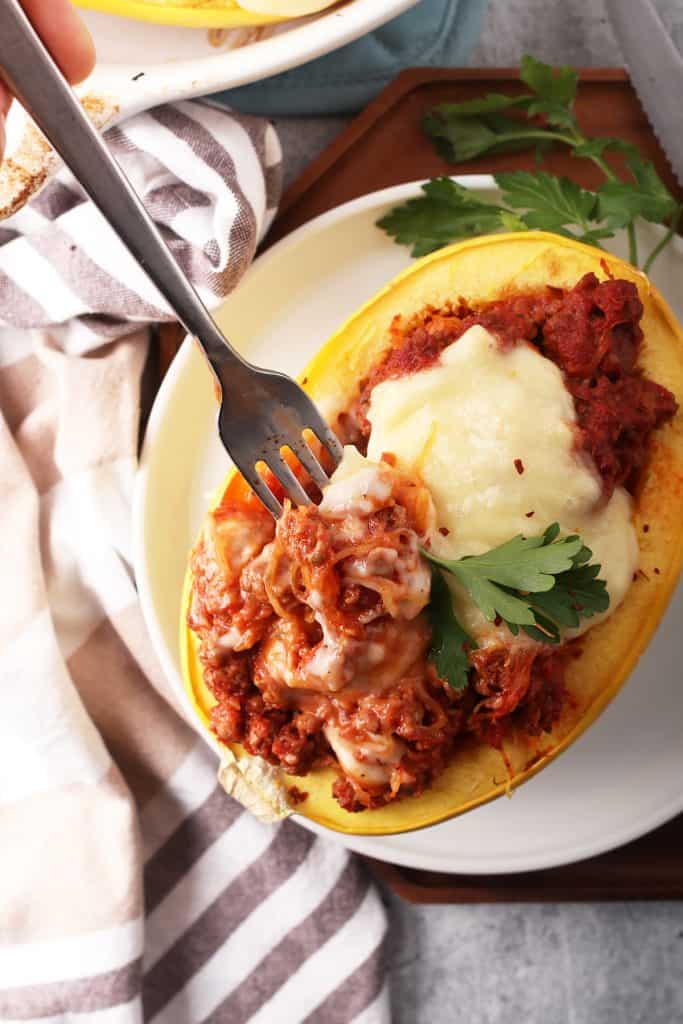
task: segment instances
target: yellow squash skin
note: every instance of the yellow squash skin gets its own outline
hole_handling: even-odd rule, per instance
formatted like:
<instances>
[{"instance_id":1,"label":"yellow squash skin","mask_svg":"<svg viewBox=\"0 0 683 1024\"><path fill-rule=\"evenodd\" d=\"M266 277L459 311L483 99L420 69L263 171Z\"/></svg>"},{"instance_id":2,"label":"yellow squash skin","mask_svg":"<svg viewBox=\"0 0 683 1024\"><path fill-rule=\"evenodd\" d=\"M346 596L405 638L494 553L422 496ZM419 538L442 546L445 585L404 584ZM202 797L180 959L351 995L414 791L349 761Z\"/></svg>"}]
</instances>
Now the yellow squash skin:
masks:
<instances>
[{"instance_id":1,"label":"yellow squash skin","mask_svg":"<svg viewBox=\"0 0 683 1024\"><path fill-rule=\"evenodd\" d=\"M154 23L199 28L206 27L241 28L275 23L284 19L277 17L259 14L242 9L232 0L167 0L74 0L76 5L83 8Z\"/></svg>"},{"instance_id":2,"label":"yellow squash skin","mask_svg":"<svg viewBox=\"0 0 683 1024\"><path fill-rule=\"evenodd\" d=\"M499 751L469 738L459 742L450 766L420 798L406 797L381 809L353 814L342 810L330 794L334 773L330 768L301 778L287 777L287 785L296 784L310 795L295 811L333 830L350 834L377 835L398 833L422 828L459 815L516 788L549 763L590 725L623 685L648 644L664 612L683 564L683 415L679 412L674 420L655 433L649 464L642 476L635 502L635 520L640 546L640 572L621 606L603 623L588 631L582 640L582 655L568 668L567 681L573 701L552 733L536 738L516 734L504 746L512 769L509 777ZM396 314L408 316L429 304L439 307L461 295L474 305L511 293L552 285L570 288L587 272L634 281L644 306L644 340L639 361L647 376L670 389L683 404L683 332L665 301L642 273L623 261L585 245L541 232L482 237L445 248L415 263L370 300L335 333L304 371L306 389L330 418L350 402L358 383L387 348L389 324ZM188 573L182 607L181 650L187 692L205 727L213 699L203 683L193 635L185 624L191 581Z\"/></svg>"}]
</instances>

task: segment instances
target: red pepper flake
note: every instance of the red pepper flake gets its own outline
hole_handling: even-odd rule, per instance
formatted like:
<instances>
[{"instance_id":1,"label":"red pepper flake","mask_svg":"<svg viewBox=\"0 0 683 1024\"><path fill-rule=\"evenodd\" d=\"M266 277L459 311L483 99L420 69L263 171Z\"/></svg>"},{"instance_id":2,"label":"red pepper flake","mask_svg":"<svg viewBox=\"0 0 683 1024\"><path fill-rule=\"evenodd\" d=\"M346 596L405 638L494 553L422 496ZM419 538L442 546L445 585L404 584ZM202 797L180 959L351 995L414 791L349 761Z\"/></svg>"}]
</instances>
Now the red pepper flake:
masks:
<instances>
[{"instance_id":1,"label":"red pepper flake","mask_svg":"<svg viewBox=\"0 0 683 1024\"><path fill-rule=\"evenodd\" d=\"M614 275L611 269L605 259L601 258L600 262L600 266L604 273L606 277L613 281Z\"/></svg>"},{"instance_id":2,"label":"red pepper flake","mask_svg":"<svg viewBox=\"0 0 683 1024\"><path fill-rule=\"evenodd\" d=\"M637 571L633 573L632 577L632 581L635 582L638 578L638 573Z\"/></svg>"},{"instance_id":3,"label":"red pepper flake","mask_svg":"<svg viewBox=\"0 0 683 1024\"><path fill-rule=\"evenodd\" d=\"M514 461L514 465L517 472L521 476L524 472L524 464L520 458L516 458Z\"/></svg>"},{"instance_id":4,"label":"red pepper flake","mask_svg":"<svg viewBox=\"0 0 683 1024\"><path fill-rule=\"evenodd\" d=\"M308 377L306 376L304 376L301 382L303 387L304 386L308 383Z\"/></svg>"},{"instance_id":5,"label":"red pepper flake","mask_svg":"<svg viewBox=\"0 0 683 1024\"><path fill-rule=\"evenodd\" d=\"M448 528L444 527L440 527L438 532L444 537L449 535L450 534L450 530Z\"/></svg>"},{"instance_id":6,"label":"red pepper flake","mask_svg":"<svg viewBox=\"0 0 683 1024\"><path fill-rule=\"evenodd\" d=\"M534 516L535 512L534 510L531 511L526 513L525 516L526 518L530 518Z\"/></svg>"},{"instance_id":7,"label":"red pepper flake","mask_svg":"<svg viewBox=\"0 0 683 1024\"><path fill-rule=\"evenodd\" d=\"M658 567L654 567L654 570L653 570L656 575L658 575L660 574L660 570Z\"/></svg>"},{"instance_id":8,"label":"red pepper flake","mask_svg":"<svg viewBox=\"0 0 683 1024\"><path fill-rule=\"evenodd\" d=\"M430 549L431 547L431 542L430 538L427 538L425 541L424 546L426 549Z\"/></svg>"},{"instance_id":9,"label":"red pepper flake","mask_svg":"<svg viewBox=\"0 0 683 1024\"><path fill-rule=\"evenodd\" d=\"M498 627L499 626L501 625L503 620L499 614L497 614L494 620L494 625Z\"/></svg>"},{"instance_id":10,"label":"red pepper flake","mask_svg":"<svg viewBox=\"0 0 683 1024\"><path fill-rule=\"evenodd\" d=\"M382 461L395 468L397 460L396 457L393 453L389 452L383 452L381 455L381 461Z\"/></svg>"},{"instance_id":11,"label":"red pepper flake","mask_svg":"<svg viewBox=\"0 0 683 1024\"><path fill-rule=\"evenodd\" d=\"M642 532L647 534L648 533L650 528L649 525L650 524L644 523L642 529L644 531Z\"/></svg>"},{"instance_id":12,"label":"red pepper flake","mask_svg":"<svg viewBox=\"0 0 683 1024\"><path fill-rule=\"evenodd\" d=\"M291 803L294 805L301 803L307 799L309 794L295 786L293 786L288 788L288 793Z\"/></svg>"}]
</instances>

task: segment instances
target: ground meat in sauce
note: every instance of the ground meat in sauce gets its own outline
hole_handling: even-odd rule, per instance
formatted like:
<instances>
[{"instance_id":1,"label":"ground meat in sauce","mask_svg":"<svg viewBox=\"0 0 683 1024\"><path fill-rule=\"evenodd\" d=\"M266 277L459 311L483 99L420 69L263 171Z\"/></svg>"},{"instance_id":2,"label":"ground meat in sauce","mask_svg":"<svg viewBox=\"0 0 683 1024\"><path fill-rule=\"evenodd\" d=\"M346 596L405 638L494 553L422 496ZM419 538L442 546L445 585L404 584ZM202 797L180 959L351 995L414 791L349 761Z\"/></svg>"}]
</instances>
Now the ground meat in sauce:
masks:
<instances>
[{"instance_id":1,"label":"ground meat in sauce","mask_svg":"<svg viewBox=\"0 0 683 1024\"><path fill-rule=\"evenodd\" d=\"M423 639L420 656L405 674L381 693L323 695L303 707L294 706L280 682L273 678L263 652L286 620L287 651L296 664L321 640L321 629L314 617L297 602L295 564L306 564L335 613L335 625L349 638L381 636L387 616L380 596L357 581L348 581L333 564L335 537L315 509L294 511L279 529L278 565L287 571L268 570L261 552L271 550L275 526L256 502L249 507L247 528L254 550L228 587L207 555L208 541L193 552L194 598L188 622L199 635L204 678L217 701L211 719L214 732L223 742L241 742L247 751L297 776L332 763L340 771L332 793L348 812L378 807L399 796L421 793L447 765L459 738L469 733L499 748L512 727L534 737L553 729L570 698L565 686L565 666L577 649L576 641L558 648L493 646L471 652L471 682L462 694L452 691L429 664ZM567 292L554 288L506 298L474 310L461 301L441 310L429 309L408 321L394 320L390 350L362 384L359 397L340 417L337 425L343 440L365 450L370 428L366 415L373 388L381 381L409 374L434 364L442 351L475 324L482 324L506 347L525 341L536 346L562 370L577 411L577 444L592 456L608 497L619 483L633 489L648 453L652 432L675 413L677 406L671 392L644 377L637 367L642 307L633 283L617 280L601 282L589 273ZM343 771L324 733L325 723L331 715L343 735L352 740L389 734L402 744L403 755L388 784L379 787L363 783ZM365 531L376 545L398 544L396 537L414 527L414 510L394 500L368 517ZM217 534L224 514L227 526L247 514L244 507L218 509ZM221 640L234 628L242 631L243 649L226 649ZM402 626L420 632L420 616L415 623Z\"/></svg>"},{"instance_id":2,"label":"ground meat in sauce","mask_svg":"<svg viewBox=\"0 0 683 1024\"><path fill-rule=\"evenodd\" d=\"M238 512L230 502L216 510L191 558L196 587L188 621L199 636L204 679L217 701L211 712L211 727L222 742L240 742L248 752L297 776L337 761L323 729L332 722L341 737L355 744L369 738L393 734L404 752L385 785L344 776L333 789L341 805L352 811L381 806L398 793L420 793L446 765L463 722L463 699L440 680L426 658L430 635L426 619L417 607L402 617L400 600L395 620L386 612L396 600L393 564L404 565L409 579L414 581L417 563L425 575L424 604L429 596L429 573L420 557L414 532L425 513L426 492L387 468L398 479L395 495L364 515L363 543L349 543L354 523L328 521L316 507L287 510L276 527L253 505L254 527L247 536L261 539L251 559L219 587L215 568L220 565L222 540L232 545L234 520L244 526L246 506ZM341 651L361 642L388 644L387 665L390 672L408 650L408 665L379 692L354 691L355 679L339 690L309 687L308 675L324 636L315 615L322 616L326 633L337 637ZM380 594L371 589L374 582L361 574L360 583L352 577L361 547L365 561L379 576ZM283 679L280 637L286 631L286 652L296 681L294 689Z\"/></svg>"},{"instance_id":3,"label":"ground meat in sauce","mask_svg":"<svg viewBox=\"0 0 683 1024\"><path fill-rule=\"evenodd\" d=\"M298 776L338 762L324 732L326 722L333 720L340 733L355 746L369 737L394 736L404 754L385 785L370 784L341 771L332 791L337 800L348 812L380 807L397 796L418 795L446 768L459 737L470 732L498 747L515 722L531 734L552 728L564 705L563 658L558 652L496 648L473 653L473 684L461 693L454 692L437 674L427 657L429 632L422 614L400 624L396 639L403 648L417 637L416 658L401 676L380 692L353 692L353 685L338 692L308 694L298 689L296 702L268 662L269 638L286 624L288 631L287 651L304 683L305 660L321 638L321 628L312 619L310 605L297 603L296 588L315 586L317 607L330 609L325 628L339 629L348 640L390 636L392 626L379 595L344 578L340 537L314 506L287 512L278 525L277 550L273 552L274 523L255 505L238 511L229 503L216 511L215 521L193 553L194 598L188 621L198 634L205 681L217 701L211 711L211 726L221 742L242 744L247 752ZM369 514L365 526L366 545L382 552L393 545L403 551L406 531L414 527L420 501L407 489L400 504L394 500ZM253 515L250 537L260 539L261 548L221 587L214 570L226 526L247 526ZM235 623L241 624L241 638L234 640ZM284 584L283 562L293 589ZM232 650L224 644L225 635L231 636ZM227 544L233 544L232 529L227 530ZM299 574L306 566L306 580Z\"/></svg>"},{"instance_id":4,"label":"ground meat in sauce","mask_svg":"<svg viewBox=\"0 0 683 1024\"><path fill-rule=\"evenodd\" d=\"M599 281L594 274L587 274L569 291L551 288L486 304L476 310L461 302L445 310L427 309L406 323L397 317L391 327L392 343L386 356L362 384L358 400L345 417L345 424L353 434L370 435L367 413L373 388L384 380L398 378L435 364L444 349L477 323L488 329L506 348L524 340L534 345L564 372L568 389L574 398L578 421L577 444L591 455L602 478L606 498L621 483L632 490L647 456L652 432L675 414L678 405L670 391L643 376L635 362L643 338L640 322L643 310L635 284L624 280Z\"/></svg>"}]
</instances>

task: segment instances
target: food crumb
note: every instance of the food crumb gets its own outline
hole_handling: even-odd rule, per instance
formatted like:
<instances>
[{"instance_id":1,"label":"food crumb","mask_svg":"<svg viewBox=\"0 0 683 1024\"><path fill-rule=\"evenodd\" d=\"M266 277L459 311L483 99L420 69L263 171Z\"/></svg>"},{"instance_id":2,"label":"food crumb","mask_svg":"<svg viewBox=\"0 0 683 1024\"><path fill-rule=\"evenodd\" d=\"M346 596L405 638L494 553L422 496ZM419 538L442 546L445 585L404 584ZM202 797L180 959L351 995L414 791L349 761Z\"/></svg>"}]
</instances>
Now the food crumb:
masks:
<instances>
[{"instance_id":1,"label":"food crumb","mask_svg":"<svg viewBox=\"0 0 683 1024\"><path fill-rule=\"evenodd\" d=\"M208 32L208 41L211 46L216 47L220 47L228 38L228 30L224 28L211 28Z\"/></svg>"},{"instance_id":2,"label":"food crumb","mask_svg":"<svg viewBox=\"0 0 683 1024\"><path fill-rule=\"evenodd\" d=\"M439 527L439 531L438 532L443 536L447 536L450 534L450 530L448 528L444 527Z\"/></svg>"},{"instance_id":3,"label":"food crumb","mask_svg":"<svg viewBox=\"0 0 683 1024\"><path fill-rule=\"evenodd\" d=\"M524 464L520 458L516 458L514 461L514 465L517 472L520 475L524 473Z\"/></svg>"},{"instance_id":4,"label":"food crumb","mask_svg":"<svg viewBox=\"0 0 683 1024\"><path fill-rule=\"evenodd\" d=\"M658 575L660 574L660 570L658 567L654 567L654 570L653 570L656 575Z\"/></svg>"},{"instance_id":5,"label":"food crumb","mask_svg":"<svg viewBox=\"0 0 683 1024\"><path fill-rule=\"evenodd\" d=\"M648 533L650 528L649 525L650 524L645 523L644 525L643 523L642 529L643 533Z\"/></svg>"},{"instance_id":6,"label":"food crumb","mask_svg":"<svg viewBox=\"0 0 683 1024\"><path fill-rule=\"evenodd\" d=\"M307 792L300 790L296 785L288 788L288 793L290 800L293 805L297 805L307 799L309 794Z\"/></svg>"},{"instance_id":7,"label":"food crumb","mask_svg":"<svg viewBox=\"0 0 683 1024\"><path fill-rule=\"evenodd\" d=\"M142 71L132 77L132 81L135 82L142 78L142 76L143 78L145 73Z\"/></svg>"},{"instance_id":8,"label":"food crumb","mask_svg":"<svg viewBox=\"0 0 683 1024\"><path fill-rule=\"evenodd\" d=\"M308 382L308 377L306 376L304 376L301 382L304 387Z\"/></svg>"},{"instance_id":9,"label":"food crumb","mask_svg":"<svg viewBox=\"0 0 683 1024\"><path fill-rule=\"evenodd\" d=\"M381 455L381 461L382 461L395 468L397 460L396 457L393 453L389 452L383 452Z\"/></svg>"},{"instance_id":10,"label":"food crumb","mask_svg":"<svg viewBox=\"0 0 683 1024\"><path fill-rule=\"evenodd\" d=\"M530 518L534 516L535 512L536 511L532 510L528 512L525 515L526 518Z\"/></svg>"}]
</instances>

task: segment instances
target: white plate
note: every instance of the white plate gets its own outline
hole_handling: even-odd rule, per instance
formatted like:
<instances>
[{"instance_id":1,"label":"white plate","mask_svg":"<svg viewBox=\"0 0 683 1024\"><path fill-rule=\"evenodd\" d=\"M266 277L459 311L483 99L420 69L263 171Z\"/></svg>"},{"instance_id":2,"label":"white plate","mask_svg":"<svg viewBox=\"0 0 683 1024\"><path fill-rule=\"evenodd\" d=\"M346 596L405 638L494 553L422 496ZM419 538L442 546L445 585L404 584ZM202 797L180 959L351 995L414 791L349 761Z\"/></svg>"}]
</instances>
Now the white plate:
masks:
<instances>
[{"instance_id":1,"label":"white plate","mask_svg":"<svg viewBox=\"0 0 683 1024\"><path fill-rule=\"evenodd\" d=\"M244 85L295 67L338 48L373 30L414 5L418 0L352 0L339 7L324 11L317 15L265 28L232 30L217 44L216 30L164 26L88 11L80 11L93 34L98 54L98 68L81 91L120 97L127 109L143 109L155 103L172 101Z\"/></svg>"},{"instance_id":2,"label":"white plate","mask_svg":"<svg viewBox=\"0 0 683 1024\"><path fill-rule=\"evenodd\" d=\"M348 846L377 858L421 868L462 873L503 873L552 867L603 852L647 832L683 810L683 680L683 586L679 589L661 628L633 676L603 715L570 749L507 800L503 798L449 822L419 832L391 837L336 837ZM388 207L416 193L418 185L408 184L360 198L311 221L258 259L240 286L217 313L218 320L234 342L252 361L295 374L348 314L411 261L406 249L393 243L373 223ZM174 689L185 703L179 665L177 638L180 594L187 554L209 502L229 463L215 432L215 405L209 373L194 345L186 341L159 392L147 431L135 502L136 571L143 607L155 646ZM683 311L683 248L669 248L653 276L680 316ZM494 194L492 178L458 179L490 195ZM645 232L654 239L657 229L647 227Z\"/></svg>"}]
</instances>

